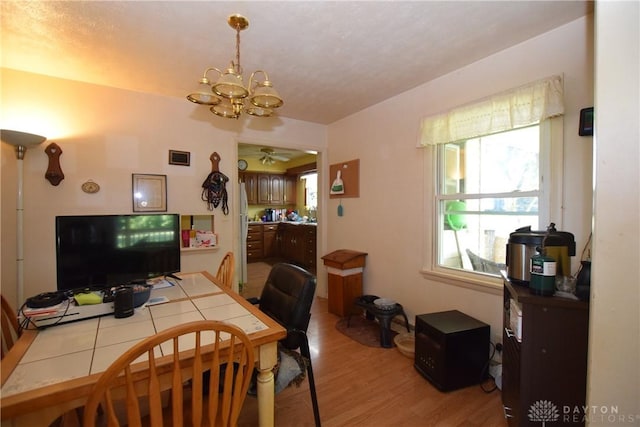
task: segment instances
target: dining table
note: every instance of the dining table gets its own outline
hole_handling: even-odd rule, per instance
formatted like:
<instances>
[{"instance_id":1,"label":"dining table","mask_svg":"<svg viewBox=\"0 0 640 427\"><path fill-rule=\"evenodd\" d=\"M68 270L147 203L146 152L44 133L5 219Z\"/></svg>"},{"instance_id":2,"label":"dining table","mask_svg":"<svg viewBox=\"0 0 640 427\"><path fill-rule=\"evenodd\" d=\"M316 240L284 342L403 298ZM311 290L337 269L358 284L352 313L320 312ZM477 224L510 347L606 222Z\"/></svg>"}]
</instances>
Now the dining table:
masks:
<instances>
[{"instance_id":1,"label":"dining table","mask_svg":"<svg viewBox=\"0 0 640 427\"><path fill-rule=\"evenodd\" d=\"M2 426L48 426L60 417L84 406L90 392L103 371L130 347L144 339L172 326L198 320L216 320L231 323L241 328L248 336L253 346L256 360L259 426L274 426L274 411L275 393L273 369L277 362L277 342L286 336L286 330L279 324L231 289L222 286L211 273L204 271L191 273L177 273L174 279L158 280L151 291L149 301L163 301L152 305L146 303L135 309L132 316L117 319L113 314L79 320L36 329L23 329L18 340L1 361L0 415Z\"/></svg>"}]
</instances>

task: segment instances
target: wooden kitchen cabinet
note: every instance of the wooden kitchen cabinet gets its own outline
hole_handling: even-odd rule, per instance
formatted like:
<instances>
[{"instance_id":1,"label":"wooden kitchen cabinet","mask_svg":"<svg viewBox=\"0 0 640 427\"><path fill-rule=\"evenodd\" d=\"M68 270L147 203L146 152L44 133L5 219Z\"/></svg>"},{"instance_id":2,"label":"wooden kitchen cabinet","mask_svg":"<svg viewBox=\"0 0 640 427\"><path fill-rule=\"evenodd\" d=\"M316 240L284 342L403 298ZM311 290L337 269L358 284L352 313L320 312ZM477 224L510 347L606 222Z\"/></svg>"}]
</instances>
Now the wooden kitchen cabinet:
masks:
<instances>
[{"instance_id":1,"label":"wooden kitchen cabinet","mask_svg":"<svg viewBox=\"0 0 640 427\"><path fill-rule=\"evenodd\" d=\"M278 240L279 256L287 262L293 263L302 267L312 272L316 271L316 225L294 224L280 223L278 227Z\"/></svg>"},{"instance_id":2,"label":"wooden kitchen cabinet","mask_svg":"<svg viewBox=\"0 0 640 427\"><path fill-rule=\"evenodd\" d=\"M257 174L257 204L274 205L282 205L284 198L284 175L270 174Z\"/></svg>"},{"instance_id":3,"label":"wooden kitchen cabinet","mask_svg":"<svg viewBox=\"0 0 640 427\"><path fill-rule=\"evenodd\" d=\"M302 249L304 241L300 227L301 226L283 223L279 225L283 229L282 234L282 238L280 243L281 255L286 261L296 264L301 264L303 260L303 249Z\"/></svg>"},{"instance_id":4,"label":"wooden kitchen cabinet","mask_svg":"<svg viewBox=\"0 0 640 427\"><path fill-rule=\"evenodd\" d=\"M303 267L309 271L314 272L316 271L317 247L317 241L316 237L317 233L317 227L313 225L304 225L302 235L303 233L304 244Z\"/></svg>"},{"instance_id":5,"label":"wooden kitchen cabinet","mask_svg":"<svg viewBox=\"0 0 640 427\"><path fill-rule=\"evenodd\" d=\"M246 246L247 252L247 261L252 262L257 261L263 259L264 255L263 248L263 228L262 224L252 224L248 226L248 230Z\"/></svg>"},{"instance_id":6,"label":"wooden kitchen cabinet","mask_svg":"<svg viewBox=\"0 0 640 427\"><path fill-rule=\"evenodd\" d=\"M277 236L278 224L263 224L263 254L264 258L270 258L277 257L278 253L277 240Z\"/></svg>"},{"instance_id":7,"label":"wooden kitchen cabinet","mask_svg":"<svg viewBox=\"0 0 640 427\"><path fill-rule=\"evenodd\" d=\"M589 306L586 302L557 297L545 297L532 295L528 289L505 280L504 284L502 398L505 415L510 426L538 426L573 425L584 425L584 408L586 396L587 355L588 337Z\"/></svg>"},{"instance_id":8,"label":"wooden kitchen cabinet","mask_svg":"<svg viewBox=\"0 0 640 427\"><path fill-rule=\"evenodd\" d=\"M284 204L295 205L297 200L297 186L298 180L297 176L289 175L284 175L284 191L283 200Z\"/></svg>"},{"instance_id":9,"label":"wooden kitchen cabinet","mask_svg":"<svg viewBox=\"0 0 640 427\"><path fill-rule=\"evenodd\" d=\"M247 195L247 200L248 204L257 204L258 200L257 193L258 195L257 184L257 173L240 173L241 180L245 183L245 187Z\"/></svg>"},{"instance_id":10,"label":"wooden kitchen cabinet","mask_svg":"<svg viewBox=\"0 0 640 427\"><path fill-rule=\"evenodd\" d=\"M286 262L296 264L315 274L317 253L316 246L316 225L290 224L283 222L278 223L250 224L247 239L247 254L248 262L260 261L266 258L279 258Z\"/></svg>"}]
</instances>

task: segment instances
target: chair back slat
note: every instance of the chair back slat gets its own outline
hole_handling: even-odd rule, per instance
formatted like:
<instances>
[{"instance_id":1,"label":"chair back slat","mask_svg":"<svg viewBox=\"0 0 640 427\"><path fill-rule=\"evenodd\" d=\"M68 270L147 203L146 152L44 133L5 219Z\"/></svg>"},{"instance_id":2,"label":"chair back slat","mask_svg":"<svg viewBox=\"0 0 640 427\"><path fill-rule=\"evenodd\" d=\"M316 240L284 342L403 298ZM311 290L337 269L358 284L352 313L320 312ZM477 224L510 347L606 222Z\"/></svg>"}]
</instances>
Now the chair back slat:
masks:
<instances>
[{"instance_id":1,"label":"chair back slat","mask_svg":"<svg viewBox=\"0 0 640 427\"><path fill-rule=\"evenodd\" d=\"M234 256L232 252L227 252L223 258L218 268L216 275L216 279L227 288L231 289L233 285L233 279L235 267L235 260Z\"/></svg>"},{"instance_id":2,"label":"chair back slat","mask_svg":"<svg viewBox=\"0 0 640 427\"><path fill-rule=\"evenodd\" d=\"M0 321L1 331L1 358L4 358L5 354L11 349L19 337L20 335L20 331L17 319L17 315L7 300L0 294L1 304L1 317Z\"/></svg>"},{"instance_id":3,"label":"chair back slat","mask_svg":"<svg viewBox=\"0 0 640 427\"><path fill-rule=\"evenodd\" d=\"M253 347L247 335L236 326L222 322L202 320L175 326L139 342L117 359L99 378L87 400L84 413L84 426L95 426L97 419L97 409L102 401L108 426L120 426L119 422L125 422L131 427L139 426L147 414L140 411L147 408L138 403L140 398L147 398L150 426L159 427L167 423L175 426L190 425L207 425L202 420L206 413L210 426L236 426L240 410L249 387L255 359ZM203 399L203 371L211 371L208 399ZM124 401L126 420L120 420L116 414L118 401ZM169 408L162 408L162 395L169 389L172 403ZM172 355L163 354L161 344L172 342ZM192 379L191 393L185 396L183 392L184 381ZM218 386L222 364L226 367L222 392ZM203 332L213 332L214 342L207 338ZM135 362L141 355L147 355L147 361ZM188 334L190 339L178 340ZM188 395L190 402L183 401ZM172 414L165 413L170 409Z\"/></svg>"},{"instance_id":4,"label":"chair back slat","mask_svg":"<svg viewBox=\"0 0 640 427\"><path fill-rule=\"evenodd\" d=\"M173 371L171 399L173 425L178 426L184 425L183 411L180 409L183 404L183 392L181 371L179 354L178 337L174 337L172 342L173 348Z\"/></svg>"}]
</instances>

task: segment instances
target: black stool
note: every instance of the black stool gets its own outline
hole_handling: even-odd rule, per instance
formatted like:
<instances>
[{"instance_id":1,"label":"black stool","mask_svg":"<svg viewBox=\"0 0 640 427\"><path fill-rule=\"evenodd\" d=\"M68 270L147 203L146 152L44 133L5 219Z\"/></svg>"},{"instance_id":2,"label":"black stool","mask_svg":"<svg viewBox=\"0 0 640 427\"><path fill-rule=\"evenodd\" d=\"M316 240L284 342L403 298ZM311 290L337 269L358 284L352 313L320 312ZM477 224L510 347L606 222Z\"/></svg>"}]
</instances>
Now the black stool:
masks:
<instances>
[{"instance_id":1,"label":"black stool","mask_svg":"<svg viewBox=\"0 0 640 427\"><path fill-rule=\"evenodd\" d=\"M395 305L383 308L377 306L372 302L380 297L373 295L364 295L355 299L354 304L359 307L365 310L365 317L369 320L377 319L380 325L380 346L386 348L393 348L390 325L391 327L391 320L396 316L401 314L404 318L406 327L408 332L410 332L409 322L401 304L396 303ZM347 328L350 324L351 313L350 312L347 322Z\"/></svg>"}]
</instances>

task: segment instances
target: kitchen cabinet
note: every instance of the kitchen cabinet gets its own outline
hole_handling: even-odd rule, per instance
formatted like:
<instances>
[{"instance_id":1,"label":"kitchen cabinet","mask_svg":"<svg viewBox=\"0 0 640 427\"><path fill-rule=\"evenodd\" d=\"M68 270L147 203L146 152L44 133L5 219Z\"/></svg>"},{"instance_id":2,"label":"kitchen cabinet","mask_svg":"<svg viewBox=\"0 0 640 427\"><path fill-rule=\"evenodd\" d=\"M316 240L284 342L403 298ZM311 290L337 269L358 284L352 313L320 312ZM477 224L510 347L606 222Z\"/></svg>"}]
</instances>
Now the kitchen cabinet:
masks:
<instances>
[{"instance_id":1,"label":"kitchen cabinet","mask_svg":"<svg viewBox=\"0 0 640 427\"><path fill-rule=\"evenodd\" d=\"M274 174L251 172L245 172L240 174L241 179L245 184L247 195L248 204L253 205L259 204L262 205L295 205L297 198L297 177L292 175Z\"/></svg>"},{"instance_id":2,"label":"kitchen cabinet","mask_svg":"<svg viewBox=\"0 0 640 427\"><path fill-rule=\"evenodd\" d=\"M248 229L246 246L247 252L247 261L252 262L257 261L263 259L264 255L263 248L263 226L260 224L249 224Z\"/></svg>"},{"instance_id":3,"label":"kitchen cabinet","mask_svg":"<svg viewBox=\"0 0 640 427\"><path fill-rule=\"evenodd\" d=\"M263 254L264 258L272 258L278 256L277 240L277 236L278 224L263 224Z\"/></svg>"},{"instance_id":4,"label":"kitchen cabinet","mask_svg":"<svg viewBox=\"0 0 640 427\"><path fill-rule=\"evenodd\" d=\"M303 267L309 271L314 272L316 271L317 245L316 234L317 227L312 225L304 225L302 233L304 241Z\"/></svg>"},{"instance_id":5,"label":"kitchen cabinet","mask_svg":"<svg viewBox=\"0 0 640 427\"><path fill-rule=\"evenodd\" d=\"M257 193L258 195L257 184L257 173L240 173L241 180L245 183L245 187L247 195L247 204L257 204L258 200Z\"/></svg>"},{"instance_id":6,"label":"kitchen cabinet","mask_svg":"<svg viewBox=\"0 0 640 427\"><path fill-rule=\"evenodd\" d=\"M284 204L295 205L297 200L297 186L298 180L297 176L289 175L284 175L284 193L283 200Z\"/></svg>"},{"instance_id":7,"label":"kitchen cabinet","mask_svg":"<svg viewBox=\"0 0 640 427\"><path fill-rule=\"evenodd\" d=\"M258 223L249 225L247 241L247 256L248 262L260 261L266 258L279 258L283 260L300 266L314 273L316 269L316 225L292 224L284 222L276 223Z\"/></svg>"},{"instance_id":8,"label":"kitchen cabinet","mask_svg":"<svg viewBox=\"0 0 640 427\"><path fill-rule=\"evenodd\" d=\"M279 256L286 261L300 266L312 272L316 272L316 258L317 254L316 245L316 225L295 224L279 223L278 234L277 240L279 252Z\"/></svg>"},{"instance_id":9,"label":"kitchen cabinet","mask_svg":"<svg viewBox=\"0 0 640 427\"><path fill-rule=\"evenodd\" d=\"M502 398L505 415L510 426L540 426L541 422L547 426L562 425L584 425L584 408L586 396L587 357L589 306L587 302L558 297L547 297L531 295L528 288L516 285L505 279L504 284Z\"/></svg>"},{"instance_id":10,"label":"kitchen cabinet","mask_svg":"<svg viewBox=\"0 0 640 427\"><path fill-rule=\"evenodd\" d=\"M293 225L284 223L279 225L282 230L281 234L280 247L281 256L287 261L297 264L301 263L303 259L303 253L302 248L304 241L301 231L298 225Z\"/></svg>"},{"instance_id":11,"label":"kitchen cabinet","mask_svg":"<svg viewBox=\"0 0 640 427\"><path fill-rule=\"evenodd\" d=\"M257 204L274 205L282 205L284 198L284 175L270 174L257 174Z\"/></svg>"}]
</instances>

